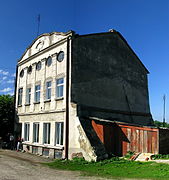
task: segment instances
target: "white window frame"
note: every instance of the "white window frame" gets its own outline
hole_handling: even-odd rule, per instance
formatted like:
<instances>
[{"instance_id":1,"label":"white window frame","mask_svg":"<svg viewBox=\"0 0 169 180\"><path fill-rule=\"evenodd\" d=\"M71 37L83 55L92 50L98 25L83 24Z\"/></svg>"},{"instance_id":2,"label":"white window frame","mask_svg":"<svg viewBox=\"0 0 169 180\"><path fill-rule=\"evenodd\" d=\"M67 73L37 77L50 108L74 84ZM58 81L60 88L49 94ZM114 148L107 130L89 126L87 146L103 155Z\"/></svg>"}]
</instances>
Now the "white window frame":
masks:
<instances>
[{"instance_id":1,"label":"white window frame","mask_svg":"<svg viewBox=\"0 0 169 180\"><path fill-rule=\"evenodd\" d=\"M18 91L18 106L21 106L22 104L23 90L23 88L19 88Z\"/></svg>"},{"instance_id":2,"label":"white window frame","mask_svg":"<svg viewBox=\"0 0 169 180\"><path fill-rule=\"evenodd\" d=\"M30 133L30 123L24 123L24 141L29 141Z\"/></svg>"},{"instance_id":3,"label":"white window frame","mask_svg":"<svg viewBox=\"0 0 169 180\"><path fill-rule=\"evenodd\" d=\"M58 146L56 145L63 146L64 131L64 123L62 122L56 122L55 125L55 145Z\"/></svg>"},{"instance_id":4,"label":"white window frame","mask_svg":"<svg viewBox=\"0 0 169 180\"><path fill-rule=\"evenodd\" d=\"M57 79L56 80L56 98L62 98L63 97L64 89L64 78L59 78ZM61 82L60 84L59 80L63 80L62 84Z\"/></svg>"},{"instance_id":5,"label":"white window frame","mask_svg":"<svg viewBox=\"0 0 169 180\"><path fill-rule=\"evenodd\" d=\"M40 94L41 89L41 85L40 84L36 84L38 85L35 85L35 97L34 101L37 103L40 102L40 98L41 92ZM36 88L39 87L39 89Z\"/></svg>"},{"instance_id":6,"label":"white window frame","mask_svg":"<svg viewBox=\"0 0 169 180\"><path fill-rule=\"evenodd\" d=\"M33 123L33 142L35 143L39 143L39 128L40 124L38 123Z\"/></svg>"},{"instance_id":7,"label":"white window frame","mask_svg":"<svg viewBox=\"0 0 169 180\"><path fill-rule=\"evenodd\" d=\"M43 123L43 144L50 144L50 135L51 127L51 123Z\"/></svg>"},{"instance_id":8,"label":"white window frame","mask_svg":"<svg viewBox=\"0 0 169 180\"><path fill-rule=\"evenodd\" d=\"M30 104L31 102L31 88L27 88L26 91L26 104Z\"/></svg>"},{"instance_id":9,"label":"white window frame","mask_svg":"<svg viewBox=\"0 0 169 180\"><path fill-rule=\"evenodd\" d=\"M46 84L46 100L51 100L51 95L52 85L52 81L47 81ZM49 86L48 87L48 85L49 85Z\"/></svg>"}]
</instances>

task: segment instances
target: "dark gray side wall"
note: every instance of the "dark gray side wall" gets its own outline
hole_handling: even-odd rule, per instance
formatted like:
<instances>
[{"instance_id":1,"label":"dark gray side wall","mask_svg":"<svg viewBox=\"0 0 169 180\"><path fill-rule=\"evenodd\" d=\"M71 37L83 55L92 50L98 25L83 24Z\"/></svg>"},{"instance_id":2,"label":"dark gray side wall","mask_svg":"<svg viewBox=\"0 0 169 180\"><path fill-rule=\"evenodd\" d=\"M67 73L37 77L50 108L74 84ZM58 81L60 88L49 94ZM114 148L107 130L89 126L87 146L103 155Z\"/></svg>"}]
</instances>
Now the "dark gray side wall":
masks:
<instances>
[{"instance_id":1,"label":"dark gray side wall","mask_svg":"<svg viewBox=\"0 0 169 180\"><path fill-rule=\"evenodd\" d=\"M77 103L78 105L82 105L100 108L117 111L133 112L150 113L148 93L147 80L147 71L141 64L137 58L120 37L115 33L108 33L106 34L93 35L85 36L81 36L73 38L72 45L72 74L71 97L71 101ZM91 113L89 108L89 111L79 112L84 116L99 116L99 118L109 118L115 119L119 121L137 123L135 124L149 125L151 122L151 115L147 117L141 116L128 116L123 114L115 113L100 113L92 111Z\"/></svg>"},{"instance_id":2,"label":"dark gray side wall","mask_svg":"<svg viewBox=\"0 0 169 180\"><path fill-rule=\"evenodd\" d=\"M165 129L159 128L159 154L169 154L169 145L168 147L169 141L169 129L167 128Z\"/></svg>"}]
</instances>

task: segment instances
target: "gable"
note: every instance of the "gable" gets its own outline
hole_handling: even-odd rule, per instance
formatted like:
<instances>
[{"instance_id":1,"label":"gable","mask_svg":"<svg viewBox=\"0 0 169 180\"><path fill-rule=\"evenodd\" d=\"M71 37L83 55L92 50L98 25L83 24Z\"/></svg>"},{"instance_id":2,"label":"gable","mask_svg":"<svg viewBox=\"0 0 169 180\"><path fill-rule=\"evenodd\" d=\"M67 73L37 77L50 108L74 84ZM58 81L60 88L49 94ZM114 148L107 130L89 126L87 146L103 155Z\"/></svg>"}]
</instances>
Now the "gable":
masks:
<instances>
[{"instance_id":1,"label":"gable","mask_svg":"<svg viewBox=\"0 0 169 180\"><path fill-rule=\"evenodd\" d=\"M55 32L43 34L36 38L32 43L26 50L20 59L19 62L23 61L28 58L43 50L56 43L67 37L71 32L70 30L69 32L65 33L59 32Z\"/></svg>"},{"instance_id":2,"label":"gable","mask_svg":"<svg viewBox=\"0 0 169 180\"><path fill-rule=\"evenodd\" d=\"M140 68L141 66L148 75L149 72L145 66L136 54L132 49L128 43L122 35L118 32L114 30L113 32L117 34L118 36L129 50L131 53L131 55L132 53L135 58L133 58L132 61L134 59L136 62L137 60L137 62L140 66Z\"/></svg>"},{"instance_id":3,"label":"gable","mask_svg":"<svg viewBox=\"0 0 169 180\"><path fill-rule=\"evenodd\" d=\"M83 41L89 41L87 40L94 42L94 43L96 46L100 43L101 44L103 43L100 41L105 41L104 45L102 45L103 48L109 46L108 48L113 46L113 44L118 48L122 50L120 53L122 56L124 53L123 51L125 49L128 55L129 54L133 56L134 57L130 60L132 61L136 61L134 62L137 63L140 68L148 74L150 72L147 69L136 54L132 49L128 43L125 39L118 31L114 30L110 30L109 32L99 33L90 34L80 35L75 38L78 39L83 39ZM99 48L95 47L95 50L98 51L97 49ZM125 56L124 59L126 59ZM122 49L120 48L123 48L123 50Z\"/></svg>"}]
</instances>

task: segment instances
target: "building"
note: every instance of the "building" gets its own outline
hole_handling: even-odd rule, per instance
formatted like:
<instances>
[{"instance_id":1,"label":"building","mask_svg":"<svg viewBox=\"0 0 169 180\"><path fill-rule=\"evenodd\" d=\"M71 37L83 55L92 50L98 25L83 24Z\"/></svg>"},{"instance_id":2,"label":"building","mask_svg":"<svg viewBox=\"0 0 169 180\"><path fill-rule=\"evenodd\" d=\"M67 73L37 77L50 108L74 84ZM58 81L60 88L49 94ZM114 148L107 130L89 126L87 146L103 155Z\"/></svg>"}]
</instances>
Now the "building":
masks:
<instances>
[{"instance_id":1,"label":"building","mask_svg":"<svg viewBox=\"0 0 169 180\"><path fill-rule=\"evenodd\" d=\"M111 128L117 123L128 123L139 126L151 126L153 121L150 111L149 104L147 76L148 71L120 33L114 30L104 33L100 33L85 35L79 35L72 31L65 33L61 33L55 32L47 34L43 34L36 38L28 48L18 62L17 71L16 96L16 107L18 123L22 124L22 134L24 149L36 154L44 155L57 158L70 158L78 156L82 156L89 160L96 160L105 158L114 151L113 143L111 143L110 137L106 132L111 133ZM104 129L100 137L99 128ZM110 128L105 129L108 125Z\"/></svg>"}]
</instances>

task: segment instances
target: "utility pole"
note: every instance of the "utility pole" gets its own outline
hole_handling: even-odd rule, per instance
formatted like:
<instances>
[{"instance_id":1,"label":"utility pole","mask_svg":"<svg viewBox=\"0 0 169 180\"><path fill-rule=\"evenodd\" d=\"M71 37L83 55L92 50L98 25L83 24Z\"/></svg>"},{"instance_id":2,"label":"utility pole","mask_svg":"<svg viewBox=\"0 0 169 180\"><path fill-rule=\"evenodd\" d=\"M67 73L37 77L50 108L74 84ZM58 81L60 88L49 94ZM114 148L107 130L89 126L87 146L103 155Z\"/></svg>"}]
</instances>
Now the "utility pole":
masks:
<instances>
[{"instance_id":1,"label":"utility pole","mask_svg":"<svg viewBox=\"0 0 169 180\"><path fill-rule=\"evenodd\" d=\"M38 23L37 32L37 38L39 35L40 23L40 13L37 18Z\"/></svg>"},{"instance_id":2,"label":"utility pole","mask_svg":"<svg viewBox=\"0 0 169 180\"><path fill-rule=\"evenodd\" d=\"M166 101L166 97L164 93L163 98L163 127L165 127L165 111Z\"/></svg>"}]
</instances>

